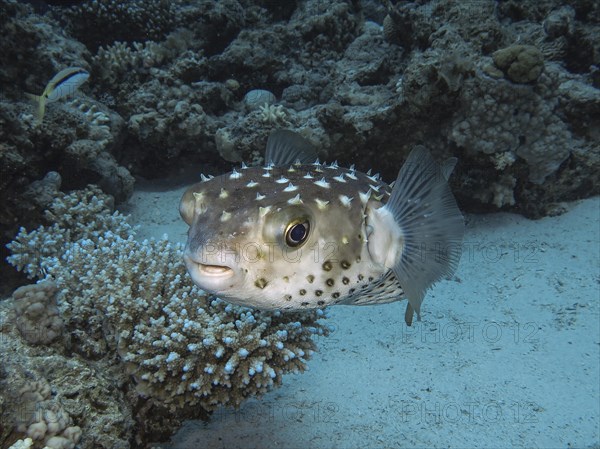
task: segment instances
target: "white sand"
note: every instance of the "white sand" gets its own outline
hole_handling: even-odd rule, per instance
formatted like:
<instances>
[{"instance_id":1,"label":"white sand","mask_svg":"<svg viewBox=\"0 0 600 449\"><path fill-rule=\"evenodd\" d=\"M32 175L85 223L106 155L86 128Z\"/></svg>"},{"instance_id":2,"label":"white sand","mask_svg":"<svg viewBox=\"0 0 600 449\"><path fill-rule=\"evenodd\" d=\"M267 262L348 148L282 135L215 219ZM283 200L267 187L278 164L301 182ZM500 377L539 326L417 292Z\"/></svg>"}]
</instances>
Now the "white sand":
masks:
<instances>
[{"instance_id":1,"label":"white sand","mask_svg":"<svg viewBox=\"0 0 600 449\"><path fill-rule=\"evenodd\" d=\"M474 447L600 448L600 199L595 198L571 204L571 210L562 216L533 221L511 214L469 216L463 256L455 279L440 283L427 295L423 307L423 321L410 328L403 323L405 303L363 307L338 306L331 309L329 322L336 327L331 337L318 339L320 350L309 363L310 372L285 377L283 386L260 399L247 401L240 411L221 410L210 423L188 422L165 448L319 448ZM159 237L166 232L173 240L184 241L187 228L178 216L177 205L183 190L137 191L126 210L141 226L140 237Z\"/></svg>"}]
</instances>

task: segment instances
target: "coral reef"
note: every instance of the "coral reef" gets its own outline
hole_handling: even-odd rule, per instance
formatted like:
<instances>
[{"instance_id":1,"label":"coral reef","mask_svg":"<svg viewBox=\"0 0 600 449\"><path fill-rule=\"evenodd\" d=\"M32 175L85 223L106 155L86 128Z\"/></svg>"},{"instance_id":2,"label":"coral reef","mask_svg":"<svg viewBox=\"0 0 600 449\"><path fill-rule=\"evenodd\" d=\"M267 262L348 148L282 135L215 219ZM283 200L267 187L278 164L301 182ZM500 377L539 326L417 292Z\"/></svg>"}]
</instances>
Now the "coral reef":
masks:
<instances>
[{"instance_id":1,"label":"coral reef","mask_svg":"<svg viewBox=\"0 0 600 449\"><path fill-rule=\"evenodd\" d=\"M468 80L462 90L461 99L464 105L463 111L455 116L455 120L449 135L449 139L473 154L479 152L490 154L510 152L526 161L529 168L529 181L541 185L548 175L553 174L568 157L572 148L583 146L583 141L575 137L557 112L561 100L556 94L561 80L557 68L553 66L548 69L548 74L533 88L505 81L478 75Z\"/></svg>"},{"instance_id":2,"label":"coral reef","mask_svg":"<svg viewBox=\"0 0 600 449\"><path fill-rule=\"evenodd\" d=\"M464 211L513 210L534 218L558 212L561 202L600 193L600 3L587 0L576 2L518 0L463 2L444 0L425 2L221 0L180 1L101 0L58 6L53 2L0 1L0 52L8 63L0 67L0 260L8 255L5 245L24 226L11 246L10 262L29 278L49 281L24 288L0 304L1 351L10 355L0 368L2 422L16 425L1 427L1 445L70 447L79 437L78 447L124 448L167 436L185 417L205 416L217 406L231 406L280 384L283 373L301 371L314 348L313 337L327 332L316 315L263 314L231 307L187 285L178 247L165 241L137 242L125 217L112 213L114 205L132 195L135 175L149 178L177 174L185 167L207 166L215 172L229 170L231 162L262 163L265 142L272 129L285 126L306 136L325 158L375 170L391 181L414 144L426 145L438 159L456 155L460 161L450 181ZM52 75L69 66L82 66L92 74L75 98L50 104L42 124L34 121L34 106L23 93L40 93ZM56 428L27 408L18 420L10 404L30 404L66 418ZM6 295L25 280L3 263L0 272ZM63 191L83 188L92 182L101 188L66 195Z\"/></svg>"},{"instance_id":3,"label":"coral reef","mask_svg":"<svg viewBox=\"0 0 600 449\"><path fill-rule=\"evenodd\" d=\"M424 144L438 157L458 156L460 163L452 183L463 209L470 211L510 209L532 217L544 216L546 205L599 193L598 134L600 127L600 34L597 27L600 7L588 0L567 5L555 0L541 1L416 2L317 0L278 2L251 0L152 2L101 0L60 7L48 5L45 14L15 0L0 0L1 51L14 63L0 67L0 123L1 230L4 244L24 222L32 227L41 223L44 203L31 194L50 171L59 173L62 184L46 183L47 191L75 189L92 181L120 202L132 194L133 175L150 178L179 173L182 166L209 165L215 172L228 170L231 162L259 163L268 133L275 127L291 128L309 137L324 157L380 172L392 180L413 145ZM52 104L41 127L32 122L33 109L22 92L39 92L51 76L67 65L83 66L92 74L77 99ZM509 155L515 161L498 168L497 153ZM511 191L496 201L498 184ZM92 21L97 32L88 32Z\"/></svg>"},{"instance_id":4,"label":"coral reef","mask_svg":"<svg viewBox=\"0 0 600 449\"><path fill-rule=\"evenodd\" d=\"M60 344L53 345L50 353L64 358L62 363L100 364L121 383L120 394L129 400L127 416L134 416L137 422L136 436L145 441L166 438L184 418L203 417L220 406L238 407L246 398L260 395L281 384L283 375L289 372L302 372L315 349L314 336L327 335L329 329L318 321L325 316L323 311L287 314L262 312L229 305L200 291L188 281L182 257L182 247L166 240L137 242L133 237L135 231L121 214L111 212L112 200L95 187L68 195L59 194L46 213L46 219L53 224L28 232L24 228L9 246L12 253L8 261L30 277L46 279L44 282L23 287L15 292L13 303L16 317L7 316L7 321L16 320L18 332L30 343L49 344L62 333L67 334ZM59 438L81 437L80 447L97 447L90 436L98 431L88 416L85 421L75 420L80 431L71 430L69 415L77 415L71 405L53 400L46 408L65 416L65 422L47 434L48 425L30 418L17 426L17 432L25 433L34 440L47 439L46 444L68 444ZM45 387L46 393L35 401L36 407L46 407L50 389ZM131 431L131 423L123 420L119 435ZM59 391L53 380L34 377L44 386L46 381ZM2 330L15 338L15 331L6 323ZM22 360L23 367L36 363Z\"/></svg>"},{"instance_id":5,"label":"coral reef","mask_svg":"<svg viewBox=\"0 0 600 449\"><path fill-rule=\"evenodd\" d=\"M160 38L177 25L177 13L175 8L180 2L163 0L127 0L123 1L111 0L96 0L89 2L85 2L71 7L59 9L56 15L66 19L67 29L72 35L92 49L96 49L101 45L118 41L140 41Z\"/></svg>"},{"instance_id":6,"label":"coral reef","mask_svg":"<svg viewBox=\"0 0 600 449\"><path fill-rule=\"evenodd\" d=\"M0 447L7 447L19 440L26 440L28 434L32 441L31 448L38 449L48 446L53 449L68 447L78 438L77 448L126 449L132 447L131 441L136 432L136 424L132 417L132 398L126 398L127 377L116 368L113 361L107 359L94 362L75 356L69 352L68 340L47 346L30 346L14 328L10 301L2 301L0 305L1 332L0 337L0 351L2 355L2 365L0 369L0 400L1 406Z\"/></svg>"}]
</instances>

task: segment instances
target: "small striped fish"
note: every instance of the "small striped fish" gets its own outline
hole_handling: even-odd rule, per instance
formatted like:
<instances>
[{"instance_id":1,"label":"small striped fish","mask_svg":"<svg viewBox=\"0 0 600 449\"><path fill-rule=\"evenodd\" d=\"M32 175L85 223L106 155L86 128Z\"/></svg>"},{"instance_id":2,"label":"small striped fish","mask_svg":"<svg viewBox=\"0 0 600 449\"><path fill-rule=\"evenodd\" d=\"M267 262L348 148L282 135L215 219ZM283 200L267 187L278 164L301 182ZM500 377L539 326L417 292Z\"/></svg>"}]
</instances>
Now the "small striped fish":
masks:
<instances>
[{"instance_id":1,"label":"small striped fish","mask_svg":"<svg viewBox=\"0 0 600 449\"><path fill-rule=\"evenodd\" d=\"M290 130L279 130L272 133L268 140L264 167L246 167L218 177L201 177L201 181L188 189L180 202L180 212L189 229L184 259L192 280L202 289L232 303L270 310L294 310L316 308L337 304L357 305L376 304L408 299L405 320L410 326L414 312L420 320L420 306L427 290L436 281L452 275L459 261L464 228L463 218L446 181L456 162L455 158L440 167L425 149L417 148L412 151L392 187L375 175L361 173L353 167L347 168L315 162L316 152L307 140Z\"/></svg>"},{"instance_id":2,"label":"small striped fish","mask_svg":"<svg viewBox=\"0 0 600 449\"><path fill-rule=\"evenodd\" d=\"M34 101L38 104L37 117L38 121L42 121L45 114L45 110L46 104L54 102L64 97L71 95L89 78L89 74L85 69L78 67L71 67L62 70L49 81L41 95L37 95L26 93L26 96Z\"/></svg>"}]
</instances>

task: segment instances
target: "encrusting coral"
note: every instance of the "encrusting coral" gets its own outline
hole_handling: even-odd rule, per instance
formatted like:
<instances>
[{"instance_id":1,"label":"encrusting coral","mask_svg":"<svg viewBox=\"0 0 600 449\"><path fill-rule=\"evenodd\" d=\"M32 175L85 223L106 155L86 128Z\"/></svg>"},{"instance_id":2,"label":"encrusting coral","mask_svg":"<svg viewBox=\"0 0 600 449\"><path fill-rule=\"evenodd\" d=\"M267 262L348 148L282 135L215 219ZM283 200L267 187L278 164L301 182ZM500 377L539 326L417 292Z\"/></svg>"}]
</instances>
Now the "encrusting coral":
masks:
<instances>
[{"instance_id":1,"label":"encrusting coral","mask_svg":"<svg viewBox=\"0 0 600 449\"><path fill-rule=\"evenodd\" d=\"M30 449L33 445L33 441L31 438L27 438L24 440L20 439L13 444L7 449Z\"/></svg>"},{"instance_id":2,"label":"encrusting coral","mask_svg":"<svg viewBox=\"0 0 600 449\"><path fill-rule=\"evenodd\" d=\"M499 153L512 153L509 157L518 156L527 162L530 170L528 178L532 183L542 184L547 177L555 172L568 157L573 148L579 147L583 144L573 133L557 111L561 100L555 94L561 79L554 63L548 65L546 73L541 74L537 84L533 87L504 80L497 80L480 74L466 81L461 93L463 108L456 116L448 137L451 141L463 147L472 154L481 153L492 155Z\"/></svg>"},{"instance_id":3,"label":"encrusting coral","mask_svg":"<svg viewBox=\"0 0 600 449\"><path fill-rule=\"evenodd\" d=\"M16 325L23 338L32 344L47 344L52 342L62 334L64 324L59 315L55 300L56 286L51 282L42 282L37 284L29 285L21 287L14 292L13 297L15 301L13 305L16 316Z\"/></svg>"},{"instance_id":4,"label":"encrusting coral","mask_svg":"<svg viewBox=\"0 0 600 449\"><path fill-rule=\"evenodd\" d=\"M239 406L245 398L263 394L281 383L283 373L303 371L315 348L313 336L328 335L329 329L318 321L326 315L321 310L297 313L262 312L231 305L205 294L189 282L182 258L182 247L167 240L138 242L132 235L136 232L123 215L111 212L111 200L97 188L91 187L83 191L58 196L46 214L46 219L53 224L28 232L23 228L9 247L12 253L8 261L30 277L43 278L56 284L59 310L75 352L89 358L114 357L130 376L133 388L138 395L164 407L176 416L189 417L192 410L198 417L221 406ZM95 340L100 344L92 345L89 340Z\"/></svg>"},{"instance_id":5,"label":"encrusting coral","mask_svg":"<svg viewBox=\"0 0 600 449\"><path fill-rule=\"evenodd\" d=\"M542 72L544 66L544 62L542 54L536 47L525 45L512 45L512 46L495 51L492 56L495 64L499 68L504 72L507 78L516 83L528 83L536 81Z\"/></svg>"},{"instance_id":6,"label":"encrusting coral","mask_svg":"<svg viewBox=\"0 0 600 449\"><path fill-rule=\"evenodd\" d=\"M44 378L38 381L28 382L18 391L19 400L22 407L22 413L18 415L15 423L18 431L27 434L27 439L21 443L26 447L32 447L34 441L40 441L45 449L73 449L81 438L82 434L81 428L73 425L73 421L68 412L65 411L61 403L51 397L51 386ZM26 445L28 439L32 439L32 444Z\"/></svg>"}]
</instances>

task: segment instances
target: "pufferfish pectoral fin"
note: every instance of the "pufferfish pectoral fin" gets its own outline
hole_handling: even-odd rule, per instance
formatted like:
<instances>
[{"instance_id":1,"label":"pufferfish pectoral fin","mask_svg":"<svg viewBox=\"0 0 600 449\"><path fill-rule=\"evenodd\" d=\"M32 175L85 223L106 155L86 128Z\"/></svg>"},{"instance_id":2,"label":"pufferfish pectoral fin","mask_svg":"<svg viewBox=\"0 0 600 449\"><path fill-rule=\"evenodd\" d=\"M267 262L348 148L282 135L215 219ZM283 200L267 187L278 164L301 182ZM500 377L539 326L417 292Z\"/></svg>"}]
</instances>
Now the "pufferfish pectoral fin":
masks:
<instances>
[{"instance_id":1,"label":"pufferfish pectoral fin","mask_svg":"<svg viewBox=\"0 0 600 449\"><path fill-rule=\"evenodd\" d=\"M417 147L412 151L399 173L389 200L386 205L372 212L372 219L375 230L369 241L369 253L380 252L379 259L385 266L393 271L409 302L405 315L406 324L411 325L414 313L420 321L420 307L427 290L435 282L454 273L459 262L464 231L464 220L448 185L447 180L456 161L450 160L440 166L433 159L428 151L422 147ZM387 235L380 230L385 229Z\"/></svg>"},{"instance_id":2,"label":"pufferfish pectoral fin","mask_svg":"<svg viewBox=\"0 0 600 449\"><path fill-rule=\"evenodd\" d=\"M302 164L312 163L317 158L317 154L311 143L299 134L289 130L281 129L272 132L268 139L265 157L266 164L272 164L275 166L280 166L291 165L298 161Z\"/></svg>"}]
</instances>

